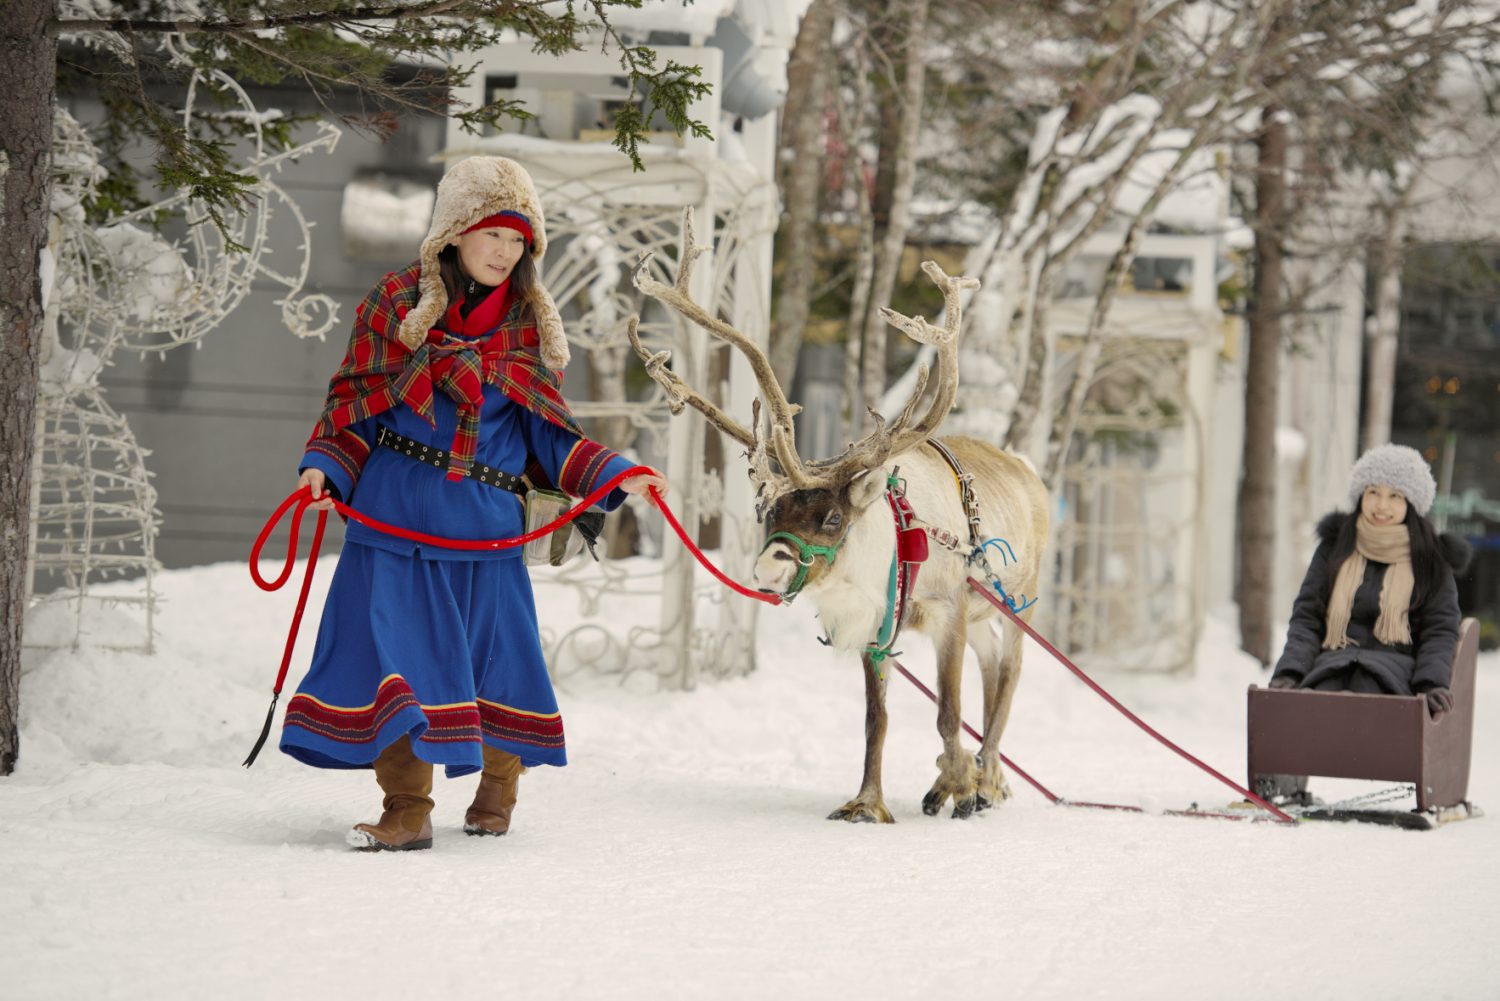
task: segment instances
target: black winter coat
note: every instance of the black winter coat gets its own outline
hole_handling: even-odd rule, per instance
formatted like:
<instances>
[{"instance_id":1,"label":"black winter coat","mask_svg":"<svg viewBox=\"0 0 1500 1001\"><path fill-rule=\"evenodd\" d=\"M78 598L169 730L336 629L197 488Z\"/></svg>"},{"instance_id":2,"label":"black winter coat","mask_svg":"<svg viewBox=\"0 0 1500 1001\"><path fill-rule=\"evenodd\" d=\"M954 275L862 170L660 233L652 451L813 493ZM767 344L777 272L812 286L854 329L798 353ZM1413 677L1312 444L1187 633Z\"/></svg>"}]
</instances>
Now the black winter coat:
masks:
<instances>
[{"instance_id":1,"label":"black winter coat","mask_svg":"<svg viewBox=\"0 0 1500 1001\"><path fill-rule=\"evenodd\" d=\"M1408 613L1413 644L1384 645L1373 636L1379 612L1379 595L1388 565L1368 560L1363 581L1354 595L1347 632L1352 644L1339 650L1324 650L1322 644L1326 631L1327 597L1338 568L1328 562L1334 542L1351 513L1335 512L1324 517L1318 525L1319 543L1293 606L1284 650L1273 674L1297 679L1301 687L1312 687L1356 663L1375 676L1388 694L1408 695L1448 686L1461 621L1454 576L1468 565L1470 550L1464 539L1444 533L1440 538L1440 555L1445 563L1438 591Z\"/></svg>"}]
</instances>

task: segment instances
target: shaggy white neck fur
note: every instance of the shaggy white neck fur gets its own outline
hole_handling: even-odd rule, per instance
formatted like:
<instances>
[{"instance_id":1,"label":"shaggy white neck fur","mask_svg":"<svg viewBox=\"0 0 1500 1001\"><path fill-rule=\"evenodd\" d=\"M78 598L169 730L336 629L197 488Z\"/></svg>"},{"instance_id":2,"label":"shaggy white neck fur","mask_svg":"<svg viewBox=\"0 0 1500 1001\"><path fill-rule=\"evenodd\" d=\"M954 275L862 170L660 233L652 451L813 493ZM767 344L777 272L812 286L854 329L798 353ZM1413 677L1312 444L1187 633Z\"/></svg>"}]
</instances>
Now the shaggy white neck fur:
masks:
<instances>
[{"instance_id":1,"label":"shaggy white neck fur","mask_svg":"<svg viewBox=\"0 0 1500 1001\"><path fill-rule=\"evenodd\" d=\"M833 567L817 584L808 586L806 593L815 606L819 618L833 647L843 651L861 651L875 639L886 609L890 562L894 553L895 531L888 503L883 492L856 521Z\"/></svg>"}]
</instances>

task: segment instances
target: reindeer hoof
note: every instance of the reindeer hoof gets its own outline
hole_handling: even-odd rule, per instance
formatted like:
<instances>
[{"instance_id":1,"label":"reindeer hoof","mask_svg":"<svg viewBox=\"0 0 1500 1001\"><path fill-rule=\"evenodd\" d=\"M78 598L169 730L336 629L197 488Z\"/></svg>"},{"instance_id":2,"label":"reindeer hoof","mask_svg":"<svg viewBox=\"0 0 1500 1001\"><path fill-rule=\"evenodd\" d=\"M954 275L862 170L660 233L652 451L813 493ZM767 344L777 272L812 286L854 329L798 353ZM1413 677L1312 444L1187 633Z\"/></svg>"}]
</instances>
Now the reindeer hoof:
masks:
<instances>
[{"instance_id":1,"label":"reindeer hoof","mask_svg":"<svg viewBox=\"0 0 1500 1001\"><path fill-rule=\"evenodd\" d=\"M1002 779L998 782L991 782L981 779L976 794L976 812L981 812L1003 803L1012 797L1012 792L1007 781Z\"/></svg>"},{"instance_id":2,"label":"reindeer hoof","mask_svg":"<svg viewBox=\"0 0 1500 1001\"><path fill-rule=\"evenodd\" d=\"M883 803L869 804L857 801L852 801L831 812L826 819L857 823L894 823L894 819Z\"/></svg>"},{"instance_id":3,"label":"reindeer hoof","mask_svg":"<svg viewBox=\"0 0 1500 1001\"><path fill-rule=\"evenodd\" d=\"M977 794L961 799L955 797L955 806L952 815L952 819L968 819L979 810Z\"/></svg>"},{"instance_id":4,"label":"reindeer hoof","mask_svg":"<svg viewBox=\"0 0 1500 1001\"><path fill-rule=\"evenodd\" d=\"M928 816L936 816L940 811L947 798L946 794L935 789L930 791L923 797L922 804L923 813Z\"/></svg>"}]
</instances>

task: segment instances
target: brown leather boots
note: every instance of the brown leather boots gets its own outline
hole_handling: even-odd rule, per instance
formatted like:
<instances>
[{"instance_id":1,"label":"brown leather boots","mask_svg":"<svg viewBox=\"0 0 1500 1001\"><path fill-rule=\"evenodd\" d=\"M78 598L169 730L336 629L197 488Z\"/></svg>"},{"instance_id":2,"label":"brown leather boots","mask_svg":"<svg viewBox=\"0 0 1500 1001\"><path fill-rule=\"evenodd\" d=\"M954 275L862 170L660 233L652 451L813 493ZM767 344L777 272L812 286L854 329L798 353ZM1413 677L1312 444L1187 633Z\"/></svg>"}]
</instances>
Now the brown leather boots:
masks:
<instances>
[{"instance_id":1,"label":"brown leather boots","mask_svg":"<svg viewBox=\"0 0 1500 1001\"><path fill-rule=\"evenodd\" d=\"M518 756L485 745L483 749L484 765L480 782L474 800L466 812L464 830L468 835L504 835L509 829L512 811L517 799L519 777L525 770Z\"/></svg>"},{"instance_id":2,"label":"brown leather boots","mask_svg":"<svg viewBox=\"0 0 1500 1001\"><path fill-rule=\"evenodd\" d=\"M431 798L433 765L414 756L408 736L404 736L384 750L374 763L377 783L385 794L382 818L375 824L357 823L346 838L350 846L361 851L398 851L427 849L432 847L432 827L429 815L435 804ZM483 750L484 766L476 795L465 816L464 831L471 835L502 835L508 832L513 808L516 802L519 778L525 769L516 755L485 746Z\"/></svg>"},{"instance_id":3,"label":"brown leather boots","mask_svg":"<svg viewBox=\"0 0 1500 1001\"><path fill-rule=\"evenodd\" d=\"M429 815L435 804L431 798L433 765L414 756L408 737L404 736L384 750L373 764L377 781L384 794L382 819L375 824L359 823L348 833L347 840L351 847L364 851L429 849L432 845L432 829Z\"/></svg>"}]
</instances>

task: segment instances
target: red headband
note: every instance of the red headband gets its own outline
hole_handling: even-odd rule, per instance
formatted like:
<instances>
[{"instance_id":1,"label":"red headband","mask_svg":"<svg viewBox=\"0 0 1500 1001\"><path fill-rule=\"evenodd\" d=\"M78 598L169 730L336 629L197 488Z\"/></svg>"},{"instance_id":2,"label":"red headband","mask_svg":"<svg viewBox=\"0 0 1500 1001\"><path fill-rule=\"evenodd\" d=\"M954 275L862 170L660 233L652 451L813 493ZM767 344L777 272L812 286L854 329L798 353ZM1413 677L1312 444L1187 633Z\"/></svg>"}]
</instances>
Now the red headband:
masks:
<instances>
[{"instance_id":1,"label":"red headband","mask_svg":"<svg viewBox=\"0 0 1500 1001\"><path fill-rule=\"evenodd\" d=\"M482 219L465 229L463 233L490 228L510 228L522 233L529 245L533 243L533 233L528 217L518 212L507 210Z\"/></svg>"}]
</instances>

